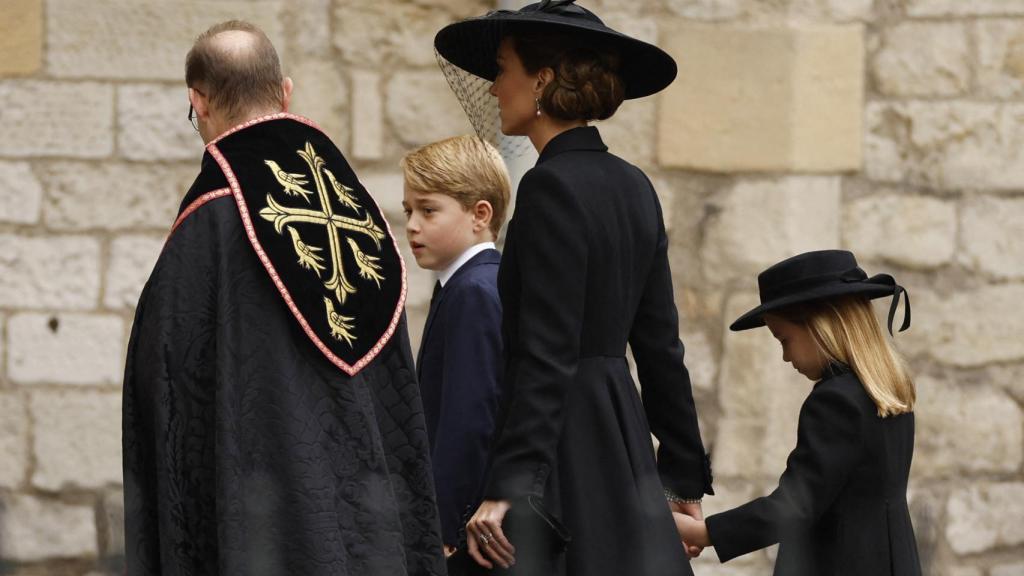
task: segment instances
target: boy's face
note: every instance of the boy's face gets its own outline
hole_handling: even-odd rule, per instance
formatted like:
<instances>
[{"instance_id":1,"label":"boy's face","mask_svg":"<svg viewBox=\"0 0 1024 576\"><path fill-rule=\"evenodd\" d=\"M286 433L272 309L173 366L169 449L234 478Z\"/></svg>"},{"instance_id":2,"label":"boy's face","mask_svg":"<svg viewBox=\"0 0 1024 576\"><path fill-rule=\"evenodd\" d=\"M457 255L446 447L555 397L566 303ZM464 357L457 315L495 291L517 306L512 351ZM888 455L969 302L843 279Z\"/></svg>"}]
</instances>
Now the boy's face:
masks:
<instances>
[{"instance_id":1,"label":"boy's face","mask_svg":"<svg viewBox=\"0 0 1024 576\"><path fill-rule=\"evenodd\" d=\"M815 382L821 378L826 362L825 358L814 341L810 331L805 325L792 322L780 316L773 314L765 314L764 319L767 326L775 338L780 342L783 352L783 360L789 362L800 373Z\"/></svg>"},{"instance_id":2,"label":"boy's face","mask_svg":"<svg viewBox=\"0 0 1024 576\"><path fill-rule=\"evenodd\" d=\"M463 208L457 200L444 194L416 191L405 185L404 190L403 208L407 218L406 232L412 251L417 263L421 268L442 272L466 250L478 242L474 227L475 221L472 211Z\"/></svg>"}]
</instances>

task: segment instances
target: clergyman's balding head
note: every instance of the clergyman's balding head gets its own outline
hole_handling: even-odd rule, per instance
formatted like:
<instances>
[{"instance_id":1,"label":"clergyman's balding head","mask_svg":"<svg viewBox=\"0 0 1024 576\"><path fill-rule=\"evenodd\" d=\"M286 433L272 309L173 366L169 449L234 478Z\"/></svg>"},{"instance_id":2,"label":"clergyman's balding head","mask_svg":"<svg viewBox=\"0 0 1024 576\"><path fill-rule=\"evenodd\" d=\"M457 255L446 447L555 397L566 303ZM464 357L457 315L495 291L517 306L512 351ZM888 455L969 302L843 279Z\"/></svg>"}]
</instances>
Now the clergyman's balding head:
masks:
<instances>
[{"instance_id":1,"label":"clergyman's balding head","mask_svg":"<svg viewBox=\"0 0 1024 576\"><path fill-rule=\"evenodd\" d=\"M240 121L245 119L246 114L254 110L281 110L283 101L282 76L279 58L272 44L263 31L248 22L233 20L214 25L199 36L186 57L186 84L204 94L209 100L211 105L227 118Z\"/></svg>"}]
</instances>

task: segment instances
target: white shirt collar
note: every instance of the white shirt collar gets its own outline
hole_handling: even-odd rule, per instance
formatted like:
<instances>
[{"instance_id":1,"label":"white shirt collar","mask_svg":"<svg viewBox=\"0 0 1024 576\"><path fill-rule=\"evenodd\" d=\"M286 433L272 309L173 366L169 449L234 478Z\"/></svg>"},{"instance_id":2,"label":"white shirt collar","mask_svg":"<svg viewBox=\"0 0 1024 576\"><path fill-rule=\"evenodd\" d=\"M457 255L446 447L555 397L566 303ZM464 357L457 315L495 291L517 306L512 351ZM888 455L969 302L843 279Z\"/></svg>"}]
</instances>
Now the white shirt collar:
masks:
<instances>
[{"instance_id":1,"label":"white shirt collar","mask_svg":"<svg viewBox=\"0 0 1024 576\"><path fill-rule=\"evenodd\" d=\"M496 249L495 242L484 242L475 245L469 248L460 255L450 266L440 273L438 279L443 287L460 268L477 254L488 249Z\"/></svg>"}]
</instances>

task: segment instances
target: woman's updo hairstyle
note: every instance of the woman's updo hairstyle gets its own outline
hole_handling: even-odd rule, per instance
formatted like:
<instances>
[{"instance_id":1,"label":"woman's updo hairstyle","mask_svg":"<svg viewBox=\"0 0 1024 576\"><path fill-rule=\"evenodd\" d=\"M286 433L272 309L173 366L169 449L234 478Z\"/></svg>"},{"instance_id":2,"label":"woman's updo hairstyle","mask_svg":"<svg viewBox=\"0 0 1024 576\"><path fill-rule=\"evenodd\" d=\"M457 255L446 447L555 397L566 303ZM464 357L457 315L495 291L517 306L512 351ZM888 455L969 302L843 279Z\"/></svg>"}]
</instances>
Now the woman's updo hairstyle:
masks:
<instances>
[{"instance_id":1,"label":"woman's updo hairstyle","mask_svg":"<svg viewBox=\"0 0 1024 576\"><path fill-rule=\"evenodd\" d=\"M514 49L528 73L533 74L546 67L550 67L554 72L554 79L545 88L540 98L540 102L543 112L555 118L566 121L584 120L604 120L612 116L624 100L625 86L620 73L621 57L614 49L606 47L599 48L588 45L584 36L537 32L517 31L509 34Z\"/></svg>"}]
</instances>

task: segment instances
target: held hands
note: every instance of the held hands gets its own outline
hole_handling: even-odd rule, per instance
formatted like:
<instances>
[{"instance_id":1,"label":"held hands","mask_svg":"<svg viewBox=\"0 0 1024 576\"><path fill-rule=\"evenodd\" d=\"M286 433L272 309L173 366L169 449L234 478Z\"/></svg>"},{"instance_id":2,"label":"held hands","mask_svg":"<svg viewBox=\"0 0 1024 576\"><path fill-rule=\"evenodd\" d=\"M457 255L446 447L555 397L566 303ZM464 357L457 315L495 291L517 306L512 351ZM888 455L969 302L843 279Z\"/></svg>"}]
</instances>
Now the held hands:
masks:
<instances>
[{"instance_id":1,"label":"held hands","mask_svg":"<svg viewBox=\"0 0 1024 576\"><path fill-rule=\"evenodd\" d=\"M509 501L503 500L499 501L485 500L467 524L467 547L469 555L479 564L488 570L493 568L493 562L506 569L515 564L515 549L505 536L501 527L502 522L511 505Z\"/></svg>"},{"instance_id":2,"label":"held hands","mask_svg":"<svg viewBox=\"0 0 1024 576\"><path fill-rule=\"evenodd\" d=\"M702 507L700 503L669 502L680 539L685 547L687 554L691 559L699 556L704 548L710 545L706 530L704 527ZM700 539L700 531L695 529L698 524L705 535ZM688 531L684 533L684 525Z\"/></svg>"}]
</instances>

